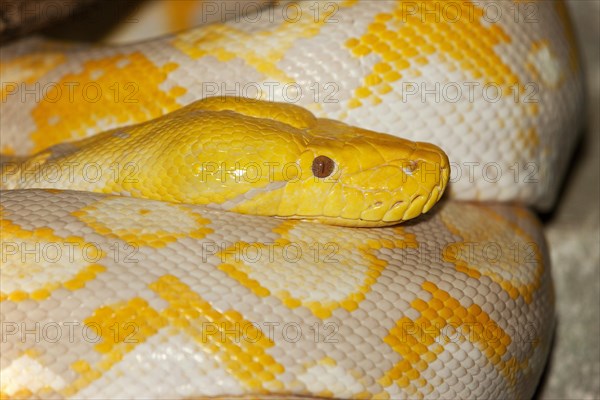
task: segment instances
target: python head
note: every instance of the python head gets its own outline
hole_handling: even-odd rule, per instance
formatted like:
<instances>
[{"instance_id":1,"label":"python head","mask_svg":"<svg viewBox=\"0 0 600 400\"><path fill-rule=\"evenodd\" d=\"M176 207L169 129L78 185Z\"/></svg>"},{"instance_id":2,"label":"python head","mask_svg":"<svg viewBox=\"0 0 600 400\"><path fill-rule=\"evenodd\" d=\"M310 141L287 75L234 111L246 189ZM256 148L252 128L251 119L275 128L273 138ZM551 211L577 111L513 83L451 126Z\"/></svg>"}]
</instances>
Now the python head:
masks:
<instances>
[{"instance_id":1,"label":"python head","mask_svg":"<svg viewBox=\"0 0 600 400\"><path fill-rule=\"evenodd\" d=\"M197 165L195 171L206 191L212 196L193 201L240 213L316 221L343 226L386 226L408 220L428 211L441 197L447 184L450 170L447 156L442 150L432 144L415 142L350 126L333 120L319 119L303 108L294 105L233 98L210 98L190 105L188 111L197 110L205 115L202 149L192 156L190 162Z\"/></svg>"},{"instance_id":2,"label":"python head","mask_svg":"<svg viewBox=\"0 0 600 400\"><path fill-rule=\"evenodd\" d=\"M39 175L12 173L10 185L12 189L39 187L81 190L117 194L166 201L205 205L239 213L316 221L343 226L386 226L413 218L429 210L441 197L449 178L449 164L446 154L434 145L409 141L395 137L349 126L340 122L317 118L307 110L294 105L236 98L216 97L202 100L148 122L112 130L75 142L49 148L31 157L22 164L23 170L31 170L31 165L39 166ZM44 182L45 167L54 172L57 166L68 172L60 180ZM87 166L92 162L102 179L85 179ZM23 181L17 180L18 175L29 177Z\"/></svg>"}]
</instances>

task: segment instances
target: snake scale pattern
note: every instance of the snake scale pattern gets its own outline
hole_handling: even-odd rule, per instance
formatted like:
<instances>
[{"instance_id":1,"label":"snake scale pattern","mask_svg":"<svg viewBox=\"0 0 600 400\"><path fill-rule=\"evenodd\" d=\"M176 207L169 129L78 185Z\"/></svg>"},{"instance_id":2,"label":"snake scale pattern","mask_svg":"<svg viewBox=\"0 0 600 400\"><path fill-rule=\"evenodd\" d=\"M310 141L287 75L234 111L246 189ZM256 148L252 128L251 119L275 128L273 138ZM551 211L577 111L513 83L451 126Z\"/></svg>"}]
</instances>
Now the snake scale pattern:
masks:
<instances>
[{"instance_id":1,"label":"snake scale pattern","mask_svg":"<svg viewBox=\"0 0 600 400\"><path fill-rule=\"evenodd\" d=\"M555 321L553 288L541 225L529 208L548 209L553 205L575 142L583 95L578 56L565 5L554 1L525 2L508 0L470 1L397 1L285 2L246 18L234 18L143 43L114 47L91 47L27 38L1 48L2 224L0 395L4 398L209 398L218 397L415 398L531 398L548 356ZM228 193L194 205L179 198L153 196L144 186L110 187L110 182L154 171L159 193L172 194L189 159L160 154L177 140L199 99L226 94L242 95L253 89L265 100L297 103L316 115L293 106L256 102L257 124L234 106L220 114L237 120L229 125L205 120L204 126L226 135L235 123L251 132L261 132L264 123L278 132L305 131L304 119L320 121L321 131L378 132L436 145L448 154L450 174L409 188L410 199L364 197L366 207L406 207L418 202L418 211L384 214L397 221L413 218L430 208L450 181L445 197L426 214L398 225L364 228L273 217L279 203L267 203L271 210L256 216L257 204L236 211L235 207L281 189L264 184L245 197ZM18 170L24 159L46 163L75 156L92 135L108 131L112 145L96 144L85 162L93 168ZM140 141L135 149L119 145L134 136L137 128L123 128L167 115L166 129L176 136ZM298 200L311 216L321 207L324 215L335 216L337 212L318 205L327 197L315 190ZM401 169L405 180L424 161L409 153ZM133 153L144 156L132 164L101 164L117 153L125 160ZM286 153L288 148L271 139L263 141L272 154ZM300 120L268 107L302 110ZM348 157L348 167L361 169L363 157ZM382 155L390 145L384 140L373 148ZM238 146L262 140L248 135ZM338 215L364 214L348 207ZM52 175L76 171L73 179ZM333 204L354 202L340 195ZM327 148L336 159L336 143ZM384 185L374 173L373 186Z\"/></svg>"}]
</instances>

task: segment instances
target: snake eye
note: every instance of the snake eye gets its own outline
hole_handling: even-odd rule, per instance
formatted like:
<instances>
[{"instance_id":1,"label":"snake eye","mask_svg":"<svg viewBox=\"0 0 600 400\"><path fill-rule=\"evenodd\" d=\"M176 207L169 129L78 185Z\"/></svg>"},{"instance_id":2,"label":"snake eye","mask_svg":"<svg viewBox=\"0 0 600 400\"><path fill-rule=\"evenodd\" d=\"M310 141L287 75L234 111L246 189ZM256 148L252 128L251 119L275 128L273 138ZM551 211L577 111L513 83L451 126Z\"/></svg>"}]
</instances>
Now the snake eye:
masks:
<instances>
[{"instance_id":1,"label":"snake eye","mask_svg":"<svg viewBox=\"0 0 600 400\"><path fill-rule=\"evenodd\" d=\"M332 174L335 166L335 162L330 158L326 156L321 155L316 157L313 161L312 166L312 171L314 176L320 178L326 178Z\"/></svg>"}]
</instances>

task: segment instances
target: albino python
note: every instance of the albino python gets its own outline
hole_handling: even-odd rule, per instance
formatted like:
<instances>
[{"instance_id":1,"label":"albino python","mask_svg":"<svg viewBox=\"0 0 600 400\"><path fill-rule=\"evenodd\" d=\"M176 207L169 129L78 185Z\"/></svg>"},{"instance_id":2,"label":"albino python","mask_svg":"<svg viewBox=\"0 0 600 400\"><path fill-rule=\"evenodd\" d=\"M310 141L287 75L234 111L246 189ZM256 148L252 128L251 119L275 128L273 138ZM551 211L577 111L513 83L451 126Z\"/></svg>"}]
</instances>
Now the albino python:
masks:
<instances>
[{"instance_id":1,"label":"albino python","mask_svg":"<svg viewBox=\"0 0 600 400\"><path fill-rule=\"evenodd\" d=\"M581 106L581 82L577 53L563 2L488 1L363 1L286 3L148 42L118 47L92 47L27 38L1 48L2 226L0 299L2 331L0 365L2 398L194 398L217 397L449 398L529 398L533 394L548 355L555 319L548 254L539 222L529 208L548 209L553 204L575 142ZM315 113L290 105L222 98L222 94L297 103ZM447 198L425 215L443 193L448 180ZM438 145L415 143L372 131Z\"/></svg>"}]
</instances>

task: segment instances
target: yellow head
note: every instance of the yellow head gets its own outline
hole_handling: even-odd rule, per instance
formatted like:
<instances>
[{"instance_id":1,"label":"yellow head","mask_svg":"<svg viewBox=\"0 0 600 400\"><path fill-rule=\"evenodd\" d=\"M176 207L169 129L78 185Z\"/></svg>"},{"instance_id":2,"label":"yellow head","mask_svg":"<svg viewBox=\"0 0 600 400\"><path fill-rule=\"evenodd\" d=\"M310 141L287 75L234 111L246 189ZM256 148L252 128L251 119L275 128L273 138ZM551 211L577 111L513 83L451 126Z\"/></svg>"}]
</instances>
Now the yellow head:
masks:
<instances>
[{"instance_id":1,"label":"yellow head","mask_svg":"<svg viewBox=\"0 0 600 400\"><path fill-rule=\"evenodd\" d=\"M412 142L392 136L352 127L336 121L316 118L305 109L293 105L227 97L201 100L170 114L145 123L109 131L73 144L70 151L57 155L49 151L39 153L55 162L77 165L90 161L102 166L106 180L92 184L81 179L55 187L115 193L160 200L208 205L240 213L310 220L345 226L385 226L413 218L428 210L440 199L448 181L449 167L447 156L437 147L429 144ZM119 179L113 179L115 166L128 167L132 173Z\"/></svg>"}]
</instances>

